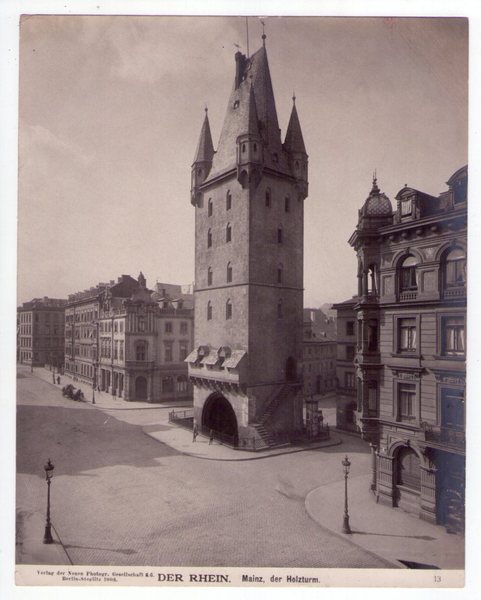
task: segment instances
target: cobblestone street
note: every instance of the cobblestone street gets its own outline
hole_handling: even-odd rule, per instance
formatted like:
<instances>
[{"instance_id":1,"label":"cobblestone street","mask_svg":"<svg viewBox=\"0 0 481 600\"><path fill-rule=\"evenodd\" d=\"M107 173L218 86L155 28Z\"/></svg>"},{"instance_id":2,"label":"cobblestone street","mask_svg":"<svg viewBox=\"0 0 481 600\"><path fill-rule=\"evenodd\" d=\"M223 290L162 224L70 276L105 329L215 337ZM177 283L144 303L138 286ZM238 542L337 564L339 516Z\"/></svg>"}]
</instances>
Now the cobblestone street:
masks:
<instances>
[{"instance_id":1,"label":"cobblestone street","mask_svg":"<svg viewBox=\"0 0 481 600\"><path fill-rule=\"evenodd\" d=\"M366 447L359 439L346 436L342 445L249 461L231 461L203 460L185 455L145 434L142 427L170 428L167 408L157 408L110 411L63 398L59 388L21 369L18 381L17 468L18 562L29 562L22 552L22 529L29 518L44 516L46 496L43 465L50 456L55 467L52 489L52 520L55 530L73 564L114 565L159 565L314 567L359 567L382 568L392 565L323 528L308 517L304 503L306 495L318 486L342 479L341 459L347 451L353 464L352 477L369 473L370 457ZM339 524L342 518L342 502L340 498Z\"/></svg>"}]
</instances>

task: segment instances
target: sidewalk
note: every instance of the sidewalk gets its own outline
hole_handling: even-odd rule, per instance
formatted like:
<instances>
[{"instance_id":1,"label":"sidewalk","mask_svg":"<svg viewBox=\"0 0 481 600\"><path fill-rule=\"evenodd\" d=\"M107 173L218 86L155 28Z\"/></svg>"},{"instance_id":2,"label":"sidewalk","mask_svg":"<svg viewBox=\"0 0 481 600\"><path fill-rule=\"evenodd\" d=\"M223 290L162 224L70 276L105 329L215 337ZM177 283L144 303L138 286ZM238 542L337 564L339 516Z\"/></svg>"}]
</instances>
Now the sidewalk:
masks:
<instances>
[{"instance_id":1,"label":"sidewalk","mask_svg":"<svg viewBox=\"0 0 481 600\"><path fill-rule=\"evenodd\" d=\"M352 534L341 534L344 511L344 480L340 480L315 489L306 496L305 503L307 512L314 521L351 542L393 563L393 567L406 567L398 561L409 561L441 569L446 568L464 569L464 536L448 534L443 527L431 524L401 510L376 503L375 497L370 490L370 475L349 476L348 485L349 515Z\"/></svg>"}]
</instances>

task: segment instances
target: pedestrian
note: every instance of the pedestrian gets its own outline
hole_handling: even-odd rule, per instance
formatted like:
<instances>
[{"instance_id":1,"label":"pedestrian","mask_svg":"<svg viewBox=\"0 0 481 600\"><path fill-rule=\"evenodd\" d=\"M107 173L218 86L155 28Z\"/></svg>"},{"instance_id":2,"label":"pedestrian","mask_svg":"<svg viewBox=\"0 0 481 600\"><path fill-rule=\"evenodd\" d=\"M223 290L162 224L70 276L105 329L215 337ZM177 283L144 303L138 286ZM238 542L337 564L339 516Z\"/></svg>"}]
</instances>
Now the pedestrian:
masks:
<instances>
[{"instance_id":1,"label":"pedestrian","mask_svg":"<svg viewBox=\"0 0 481 600\"><path fill-rule=\"evenodd\" d=\"M60 385L61 381L61 380L60 376L57 376L57 384Z\"/></svg>"},{"instance_id":2,"label":"pedestrian","mask_svg":"<svg viewBox=\"0 0 481 600\"><path fill-rule=\"evenodd\" d=\"M214 438L214 430L212 429L210 431L209 440L209 444L210 446L213 442Z\"/></svg>"},{"instance_id":3,"label":"pedestrian","mask_svg":"<svg viewBox=\"0 0 481 600\"><path fill-rule=\"evenodd\" d=\"M319 412L319 420L320 426L322 429L323 425L323 414L321 409Z\"/></svg>"},{"instance_id":4,"label":"pedestrian","mask_svg":"<svg viewBox=\"0 0 481 600\"><path fill-rule=\"evenodd\" d=\"M196 442L196 438L198 434L198 428L196 423L194 423L193 432L193 442Z\"/></svg>"},{"instance_id":5,"label":"pedestrian","mask_svg":"<svg viewBox=\"0 0 481 600\"><path fill-rule=\"evenodd\" d=\"M52 375L53 383L54 384L56 383L55 379L55 375L52 371Z\"/></svg>"}]
</instances>

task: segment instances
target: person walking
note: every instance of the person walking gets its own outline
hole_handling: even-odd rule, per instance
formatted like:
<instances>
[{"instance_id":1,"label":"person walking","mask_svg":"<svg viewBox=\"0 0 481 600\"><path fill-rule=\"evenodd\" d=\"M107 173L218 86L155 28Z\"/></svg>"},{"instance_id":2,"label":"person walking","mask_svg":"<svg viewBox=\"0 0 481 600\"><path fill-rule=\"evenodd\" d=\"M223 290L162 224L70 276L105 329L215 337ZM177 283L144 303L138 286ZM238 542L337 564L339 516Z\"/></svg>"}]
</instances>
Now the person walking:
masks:
<instances>
[{"instance_id":1,"label":"person walking","mask_svg":"<svg viewBox=\"0 0 481 600\"><path fill-rule=\"evenodd\" d=\"M212 429L210 431L209 440L209 444L210 446L213 442L214 438L214 430Z\"/></svg>"},{"instance_id":2,"label":"person walking","mask_svg":"<svg viewBox=\"0 0 481 600\"><path fill-rule=\"evenodd\" d=\"M57 384L60 385L61 381L60 376L57 376Z\"/></svg>"},{"instance_id":3,"label":"person walking","mask_svg":"<svg viewBox=\"0 0 481 600\"><path fill-rule=\"evenodd\" d=\"M193 430L193 442L196 442L196 440L198 433L198 428L196 423L194 423Z\"/></svg>"}]
</instances>

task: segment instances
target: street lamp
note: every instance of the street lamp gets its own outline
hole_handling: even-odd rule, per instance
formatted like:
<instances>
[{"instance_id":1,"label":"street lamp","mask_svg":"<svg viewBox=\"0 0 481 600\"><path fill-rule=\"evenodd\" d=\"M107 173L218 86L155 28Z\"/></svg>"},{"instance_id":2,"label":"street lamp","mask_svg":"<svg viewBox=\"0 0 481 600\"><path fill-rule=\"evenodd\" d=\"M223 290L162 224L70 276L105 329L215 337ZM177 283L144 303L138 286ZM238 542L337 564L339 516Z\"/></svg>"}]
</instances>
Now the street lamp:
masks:
<instances>
[{"instance_id":1,"label":"street lamp","mask_svg":"<svg viewBox=\"0 0 481 600\"><path fill-rule=\"evenodd\" d=\"M43 543L48 544L54 543L51 533L50 508L50 487L51 481L53 474L54 466L49 458L47 463L44 466L48 488L47 504L46 523L44 536Z\"/></svg>"},{"instance_id":2,"label":"street lamp","mask_svg":"<svg viewBox=\"0 0 481 600\"><path fill-rule=\"evenodd\" d=\"M346 534L352 534L349 523L348 505L347 482L350 468L351 464L349 460L347 454L342 462L343 467L344 471L345 485L345 498L344 517L343 521L342 532Z\"/></svg>"}]
</instances>

